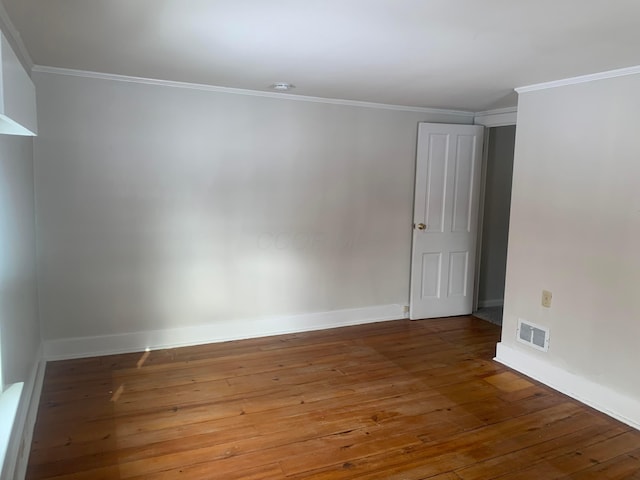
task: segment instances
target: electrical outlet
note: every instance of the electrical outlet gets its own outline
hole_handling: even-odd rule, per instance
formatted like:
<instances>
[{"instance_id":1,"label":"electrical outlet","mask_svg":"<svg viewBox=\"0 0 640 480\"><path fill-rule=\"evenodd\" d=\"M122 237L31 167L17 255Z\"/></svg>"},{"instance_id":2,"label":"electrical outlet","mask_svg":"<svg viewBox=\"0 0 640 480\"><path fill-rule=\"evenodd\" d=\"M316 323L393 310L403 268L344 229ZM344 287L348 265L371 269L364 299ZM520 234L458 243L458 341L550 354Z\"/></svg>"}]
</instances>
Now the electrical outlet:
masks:
<instances>
[{"instance_id":1,"label":"electrical outlet","mask_svg":"<svg viewBox=\"0 0 640 480\"><path fill-rule=\"evenodd\" d=\"M542 294L541 303L543 307L548 308L552 307L551 306L552 294L550 291L544 290L543 289Z\"/></svg>"},{"instance_id":2,"label":"electrical outlet","mask_svg":"<svg viewBox=\"0 0 640 480\"><path fill-rule=\"evenodd\" d=\"M407 305L403 306L403 312L404 314L408 314L409 312L409 307L410 306Z\"/></svg>"}]
</instances>

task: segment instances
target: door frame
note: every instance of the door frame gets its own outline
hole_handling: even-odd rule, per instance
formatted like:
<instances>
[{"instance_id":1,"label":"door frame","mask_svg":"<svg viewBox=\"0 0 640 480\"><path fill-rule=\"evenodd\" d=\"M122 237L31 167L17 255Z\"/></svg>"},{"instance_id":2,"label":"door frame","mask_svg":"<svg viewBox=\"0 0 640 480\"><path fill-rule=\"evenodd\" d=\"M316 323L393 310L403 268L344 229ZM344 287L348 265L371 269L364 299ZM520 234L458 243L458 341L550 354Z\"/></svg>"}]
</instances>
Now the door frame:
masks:
<instances>
[{"instance_id":1,"label":"door frame","mask_svg":"<svg viewBox=\"0 0 640 480\"><path fill-rule=\"evenodd\" d=\"M478 310L479 297L480 268L482 249L482 235L484 223L484 210L486 194L487 172L487 167L489 151L489 144L490 132L492 128L506 126L516 126L516 136L517 134L517 107L512 108L500 109L477 113L474 119L474 124L485 126L481 171L479 209L477 227L476 258L473 303L473 312Z\"/></svg>"},{"instance_id":2,"label":"door frame","mask_svg":"<svg viewBox=\"0 0 640 480\"><path fill-rule=\"evenodd\" d=\"M484 212L486 191L487 173L487 169L490 131L492 127L485 126L483 144L483 149L481 157L481 172L479 198L479 202L478 206L479 210L478 215L476 237L476 248L474 289L473 296L472 311L478 310L479 294L480 270L482 247L482 236L484 221Z\"/></svg>"},{"instance_id":3,"label":"door frame","mask_svg":"<svg viewBox=\"0 0 640 480\"><path fill-rule=\"evenodd\" d=\"M482 249L482 234L484 218L484 208L486 192L487 168L488 148L490 129L494 127L507 126L517 126L517 107L511 107L509 108L498 109L487 111L477 112L474 118L473 125L481 125L485 127L483 149L481 161L481 169L479 209L478 215L476 236L477 236L474 280L473 289L473 310L476 311L478 307L480 265ZM417 167L417 147L418 141L417 134L419 129L416 127L416 151L414 167L414 177L412 189L412 198L415 198L415 179ZM411 221L410 232L411 230L411 240L410 251L413 252L413 221L415 204L412 204ZM409 281L408 299L410 303L411 293L411 285ZM407 306L406 316L408 316L409 306ZM411 271L409 271L409 279L411 279ZM409 261L411 265L411 256Z\"/></svg>"}]
</instances>

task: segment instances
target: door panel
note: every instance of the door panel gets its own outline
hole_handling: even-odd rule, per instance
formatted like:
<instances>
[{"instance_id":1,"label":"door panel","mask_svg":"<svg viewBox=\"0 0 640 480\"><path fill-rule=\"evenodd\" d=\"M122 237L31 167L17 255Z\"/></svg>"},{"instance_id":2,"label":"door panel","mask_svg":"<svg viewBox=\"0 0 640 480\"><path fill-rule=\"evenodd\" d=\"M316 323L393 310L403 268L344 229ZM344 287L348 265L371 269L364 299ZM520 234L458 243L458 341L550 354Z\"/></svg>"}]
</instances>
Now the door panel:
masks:
<instances>
[{"instance_id":1,"label":"door panel","mask_svg":"<svg viewBox=\"0 0 640 480\"><path fill-rule=\"evenodd\" d=\"M415 319L468 314L472 311L477 219L479 198L480 166L483 135L483 127L477 126L421 123L419 127L416 174L410 308L410 318Z\"/></svg>"},{"instance_id":2,"label":"door panel","mask_svg":"<svg viewBox=\"0 0 640 480\"><path fill-rule=\"evenodd\" d=\"M422 257L422 286L421 290L423 298L438 298L440 295L441 261L442 254L436 253L424 253Z\"/></svg>"},{"instance_id":3,"label":"door panel","mask_svg":"<svg viewBox=\"0 0 640 480\"><path fill-rule=\"evenodd\" d=\"M455 171L455 180L453 222L452 232L469 232L471 227L472 201L474 173L474 162L473 149L474 137L470 136L458 136L458 140Z\"/></svg>"},{"instance_id":4,"label":"door panel","mask_svg":"<svg viewBox=\"0 0 640 480\"><path fill-rule=\"evenodd\" d=\"M449 283L448 296L466 296L468 264L468 251L464 252L453 252L450 254L449 271Z\"/></svg>"},{"instance_id":5,"label":"door panel","mask_svg":"<svg viewBox=\"0 0 640 480\"><path fill-rule=\"evenodd\" d=\"M425 222L432 231L443 231L444 227L444 212L446 187L448 152L448 135L430 135L429 142L429 154L427 158L427 185L424 194L426 207Z\"/></svg>"}]
</instances>

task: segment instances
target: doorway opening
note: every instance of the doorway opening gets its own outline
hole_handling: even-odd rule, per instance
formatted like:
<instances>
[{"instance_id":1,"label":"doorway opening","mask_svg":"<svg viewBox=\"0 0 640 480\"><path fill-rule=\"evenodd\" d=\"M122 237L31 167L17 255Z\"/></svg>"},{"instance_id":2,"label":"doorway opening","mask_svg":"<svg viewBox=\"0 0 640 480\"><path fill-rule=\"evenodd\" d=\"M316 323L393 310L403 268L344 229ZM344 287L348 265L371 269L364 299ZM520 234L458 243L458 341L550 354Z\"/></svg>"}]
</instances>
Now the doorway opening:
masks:
<instances>
[{"instance_id":1,"label":"doorway opening","mask_svg":"<svg viewBox=\"0 0 640 480\"><path fill-rule=\"evenodd\" d=\"M476 292L477 298L473 315L498 325L502 324L509 224L516 125L489 127L487 137L487 145L480 210L479 256L477 272Z\"/></svg>"}]
</instances>

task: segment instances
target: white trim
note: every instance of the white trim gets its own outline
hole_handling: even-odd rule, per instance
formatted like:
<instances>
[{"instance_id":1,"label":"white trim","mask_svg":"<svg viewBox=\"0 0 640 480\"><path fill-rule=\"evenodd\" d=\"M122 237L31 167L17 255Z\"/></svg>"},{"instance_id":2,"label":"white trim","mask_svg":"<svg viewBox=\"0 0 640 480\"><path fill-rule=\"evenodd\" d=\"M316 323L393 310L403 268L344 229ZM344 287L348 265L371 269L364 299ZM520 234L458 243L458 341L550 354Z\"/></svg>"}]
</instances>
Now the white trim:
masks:
<instances>
[{"instance_id":1,"label":"white trim","mask_svg":"<svg viewBox=\"0 0 640 480\"><path fill-rule=\"evenodd\" d=\"M10 454L12 439L20 404L24 383L20 382L9 385L0 395L0 478L9 478L13 473L15 461Z\"/></svg>"},{"instance_id":2,"label":"white trim","mask_svg":"<svg viewBox=\"0 0 640 480\"><path fill-rule=\"evenodd\" d=\"M403 305L391 304L387 305L285 316L249 319L239 319L203 325L141 332L50 340L45 341L44 351L46 360L55 360L87 357L143 351L148 348L152 350L259 337L340 327L407 318Z\"/></svg>"},{"instance_id":3,"label":"white trim","mask_svg":"<svg viewBox=\"0 0 640 480\"><path fill-rule=\"evenodd\" d=\"M15 45L18 51L18 57L24 65L27 72L31 71L34 65L31 57L21 37L19 32L12 22L8 13L2 1L0 0L0 28L4 33Z\"/></svg>"},{"instance_id":4,"label":"white trim","mask_svg":"<svg viewBox=\"0 0 640 480\"><path fill-rule=\"evenodd\" d=\"M501 299L478 300L478 307L481 308L486 308L502 306L504 305L504 299L500 298Z\"/></svg>"},{"instance_id":5,"label":"white trim","mask_svg":"<svg viewBox=\"0 0 640 480\"><path fill-rule=\"evenodd\" d=\"M609 387L597 383L569 372L531 355L500 342L497 346L495 360L587 405L635 428L640 430L640 401L613 390Z\"/></svg>"},{"instance_id":6,"label":"white trim","mask_svg":"<svg viewBox=\"0 0 640 480\"><path fill-rule=\"evenodd\" d=\"M632 67L623 68L596 73L579 76L541 83L515 88L515 90L518 94L547 89L601 80L631 75L640 74L640 66L630 66Z\"/></svg>"},{"instance_id":7,"label":"white trim","mask_svg":"<svg viewBox=\"0 0 640 480\"><path fill-rule=\"evenodd\" d=\"M407 106L341 99L319 97L254 90L218 86L138 77L53 67L34 65L32 69L33 72L107 80L189 89L223 93L282 99L347 106L404 111L422 113L461 116L472 119L475 112L421 107Z\"/></svg>"},{"instance_id":8,"label":"white trim","mask_svg":"<svg viewBox=\"0 0 640 480\"><path fill-rule=\"evenodd\" d=\"M486 195L487 171L489 151L490 128L484 128L481 166L481 174L477 223L476 228L476 249L475 268L474 291L472 311L476 311L479 307L479 302L481 266L481 259L483 244L482 239L482 235L484 223L484 215Z\"/></svg>"},{"instance_id":9,"label":"white trim","mask_svg":"<svg viewBox=\"0 0 640 480\"><path fill-rule=\"evenodd\" d=\"M508 107L510 108L505 108L479 112L476 112L474 119L474 124L478 125L482 125L486 127L492 127L516 125L517 121L517 107Z\"/></svg>"},{"instance_id":10,"label":"white trim","mask_svg":"<svg viewBox=\"0 0 640 480\"><path fill-rule=\"evenodd\" d=\"M41 345L28 380L24 385L12 434L7 451L6 463L2 478L13 479L25 479L26 472L30 450L42 389L46 364L43 358L43 346Z\"/></svg>"}]
</instances>

